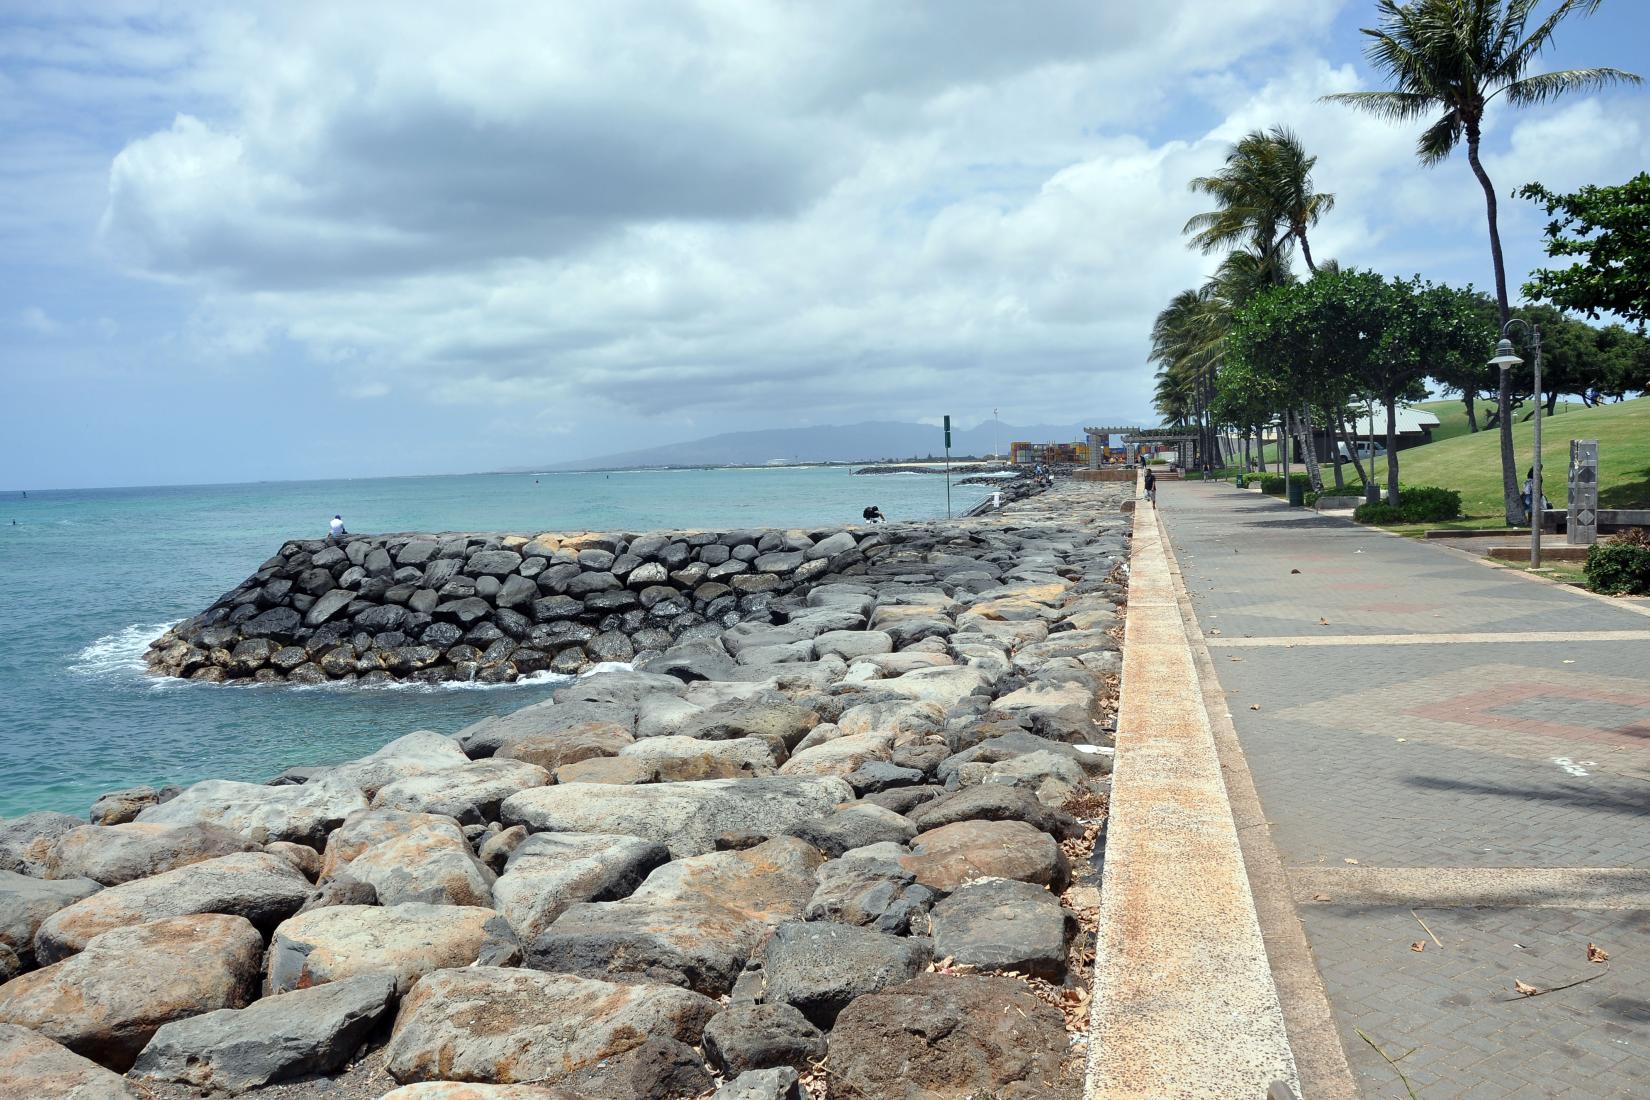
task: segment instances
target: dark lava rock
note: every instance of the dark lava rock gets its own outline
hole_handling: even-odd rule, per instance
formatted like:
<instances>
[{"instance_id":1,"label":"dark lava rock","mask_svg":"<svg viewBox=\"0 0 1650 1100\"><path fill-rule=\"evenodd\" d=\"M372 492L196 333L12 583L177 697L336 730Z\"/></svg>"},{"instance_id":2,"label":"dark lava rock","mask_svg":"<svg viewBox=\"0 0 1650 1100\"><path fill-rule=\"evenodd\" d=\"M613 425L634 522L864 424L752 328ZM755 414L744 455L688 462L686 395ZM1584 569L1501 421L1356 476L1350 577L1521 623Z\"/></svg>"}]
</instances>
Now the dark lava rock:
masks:
<instances>
[{"instance_id":1,"label":"dark lava rock","mask_svg":"<svg viewBox=\"0 0 1650 1100\"><path fill-rule=\"evenodd\" d=\"M961 885L935 907L929 917L937 955L980 970L1015 971L1055 982L1063 981L1066 970L1066 949L1075 930L1075 919L1045 887L1001 878Z\"/></svg>"},{"instance_id":2,"label":"dark lava rock","mask_svg":"<svg viewBox=\"0 0 1650 1100\"><path fill-rule=\"evenodd\" d=\"M824 1035L795 1008L787 1004L735 1004L720 1012L705 1028L703 1044L710 1063L730 1076L756 1070L785 1066L801 1069L825 1057L827 1048Z\"/></svg>"},{"instance_id":3,"label":"dark lava rock","mask_svg":"<svg viewBox=\"0 0 1650 1100\"><path fill-rule=\"evenodd\" d=\"M791 1004L818 1026L829 1027L854 998L901 983L920 972L931 959L931 946L927 940L900 938L842 924L789 922L779 926L763 950L767 1002Z\"/></svg>"}]
</instances>

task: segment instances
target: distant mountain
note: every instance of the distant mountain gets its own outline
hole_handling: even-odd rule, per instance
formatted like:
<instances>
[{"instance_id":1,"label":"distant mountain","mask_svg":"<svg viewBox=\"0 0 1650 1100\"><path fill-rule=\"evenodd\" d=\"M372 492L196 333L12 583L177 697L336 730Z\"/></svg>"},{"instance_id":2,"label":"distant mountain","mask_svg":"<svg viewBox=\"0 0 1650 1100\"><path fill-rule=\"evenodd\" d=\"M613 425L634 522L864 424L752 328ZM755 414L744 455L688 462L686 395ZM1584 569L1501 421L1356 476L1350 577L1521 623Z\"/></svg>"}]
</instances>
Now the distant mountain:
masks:
<instances>
[{"instance_id":1,"label":"distant mountain","mask_svg":"<svg viewBox=\"0 0 1650 1100\"><path fill-rule=\"evenodd\" d=\"M940 427L914 423L870 421L851 425L772 429L726 433L691 441L592 457L587 459L527 468L541 470L580 470L667 466L759 465L770 462L863 462L943 454L944 446ZM968 430L953 429L953 455L986 455L998 446L1005 455L1011 441L1082 441L1082 425L1044 425L1018 426L996 423L988 421Z\"/></svg>"}]
</instances>

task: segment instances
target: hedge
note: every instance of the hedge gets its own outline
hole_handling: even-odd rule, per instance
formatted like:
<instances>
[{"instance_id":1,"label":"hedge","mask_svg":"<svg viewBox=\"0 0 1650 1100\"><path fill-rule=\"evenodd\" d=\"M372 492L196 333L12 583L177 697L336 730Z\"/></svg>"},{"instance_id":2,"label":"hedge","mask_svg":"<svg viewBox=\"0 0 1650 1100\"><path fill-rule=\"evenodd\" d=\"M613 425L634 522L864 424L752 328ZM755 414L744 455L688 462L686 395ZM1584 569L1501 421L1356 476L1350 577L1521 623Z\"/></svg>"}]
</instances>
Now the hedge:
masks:
<instances>
[{"instance_id":1,"label":"hedge","mask_svg":"<svg viewBox=\"0 0 1650 1100\"><path fill-rule=\"evenodd\" d=\"M1606 542L1597 543L1588 549L1584 570L1590 587L1597 592L1608 594L1650 595L1650 536L1640 529L1632 529Z\"/></svg>"}]
</instances>

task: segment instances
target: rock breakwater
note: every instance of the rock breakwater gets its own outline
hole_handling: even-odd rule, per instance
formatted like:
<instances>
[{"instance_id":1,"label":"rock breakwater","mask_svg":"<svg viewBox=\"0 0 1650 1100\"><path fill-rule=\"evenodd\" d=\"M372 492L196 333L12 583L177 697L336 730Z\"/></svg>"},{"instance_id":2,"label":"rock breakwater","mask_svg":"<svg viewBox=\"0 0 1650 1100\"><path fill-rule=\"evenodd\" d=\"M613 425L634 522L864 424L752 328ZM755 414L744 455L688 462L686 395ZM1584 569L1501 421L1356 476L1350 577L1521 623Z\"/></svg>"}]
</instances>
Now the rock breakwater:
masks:
<instances>
[{"instance_id":1,"label":"rock breakwater","mask_svg":"<svg viewBox=\"0 0 1650 1100\"><path fill-rule=\"evenodd\" d=\"M631 670L590 674L558 688L550 701L487 718L451 736L415 730L357 761L291 770L267 785L226 781L115 793L98 800L91 821L43 812L0 823L0 1082L110 1096L256 1095L278 1082L309 1078L315 1096L625 1100L869 1098L1072 1100L1079 1096L1097 883L1091 860L1104 820L1129 535L1118 487L1086 484L1057 490L985 519L878 531L886 550L770 599L762 613L705 635L674 637Z\"/></svg>"},{"instance_id":2,"label":"rock breakwater","mask_svg":"<svg viewBox=\"0 0 1650 1100\"><path fill-rule=\"evenodd\" d=\"M708 639L737 624L772 622L774 601L829 576L866 575L907 538L899 527L819 530L535 535L399 534L288 542L246 581L151 643L145 660L153 673L214 682L383 683L402 680L507 682L543 671L572 675L600 662L628 662L685 642Z\"/></svg>"}]
</instances>

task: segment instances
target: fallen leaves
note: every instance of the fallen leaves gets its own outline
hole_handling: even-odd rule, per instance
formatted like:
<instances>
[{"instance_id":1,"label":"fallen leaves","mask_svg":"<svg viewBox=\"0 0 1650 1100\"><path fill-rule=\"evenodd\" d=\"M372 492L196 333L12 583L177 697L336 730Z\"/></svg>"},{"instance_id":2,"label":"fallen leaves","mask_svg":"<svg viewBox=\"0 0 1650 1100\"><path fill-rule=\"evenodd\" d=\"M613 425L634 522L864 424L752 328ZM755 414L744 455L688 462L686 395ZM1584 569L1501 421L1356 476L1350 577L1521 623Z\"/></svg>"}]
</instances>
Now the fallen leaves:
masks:
<instances>
[{"instance_id":1,"label":"fallen leaves","mask_svg":"<svg viewBox=\"0 0 1650 1100\"><path fill-rule=\"evenodd\" d=\"M1326 618L1320 617L1319 624L1321 626L1327 626L1331 625Z\"/></svg>"},{"instance_id":2,"label":"fallen leaves","mask_svg":"<svg viewBox=\"0 0 1650 1100\"><path fill-rule=\"evenodd\" d=\"M1514 984L1514 988L1517 993L1526 997L1532 997L1540 995L1548 991L1529 984L1515 978Z\"/></svg>"},{"instance_id":3,"label":"fallen leaves","mask_svg":"<svg viewBox=\"0 0 1650 1100\"><path fill-rule=\"evenodd\" d=\"M1258 704L1251 704L1249 709L1253 711L1259 711L1262 707Z\"/></svg>"},{"instance_id":4,"label":"fallen leaves","mask_svg":"<svg viewBox=\"0 0 1650 1100\"><path fill-rule=\"evenodd\" d=\"M1328 902L1333 899L1330 895L1320 893L1314 895L1312 900L1320 902Z\"/></svg>"},{"instance_id":5,"label":"fallen leaves","mask_svg":"<svg viewBox=\"0 0 1650 1100\"><path fill-rule=\"evenodd\" d=\"M1607 962L1610 956L1606 951L1590 941L1587 946L1587 958L1589 962L1599 964Z\"/></svg>"},{"instance_id":6,"label":"fallen leaves","mask_svg":"<svg viewBox=\"0 0 1650 1100\"><path fill-rule=\"evenodd\" d=\"M1301 574L1301 570L1297 568L1292 568L1290 571L1291 575Z\"/></svg>"},{"instance_id":7,"label":"fallen leaves","mask_svg":"<svg viewBox=\"0 0 1650 1100\"><path fill-rule=\"evenodd\" d=\"M1414 952L1424 952L1426 948L1426 941L1413 941L1410 948Z\"/></svg>"},{"instance_id":8,"label":"fallen leaves","mask_svg":"<svg viewBox=\"0 0 1650 1100\"><path fill-rule=\"evenodd\" d=\"M1350 865L1359 865L1359 860L1355 858L1347 857L1342 860L1343 862Z\"/></svg>"}]
</instances>

